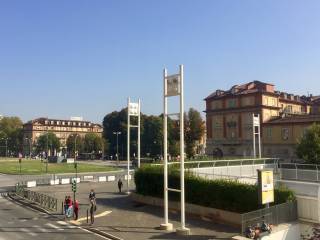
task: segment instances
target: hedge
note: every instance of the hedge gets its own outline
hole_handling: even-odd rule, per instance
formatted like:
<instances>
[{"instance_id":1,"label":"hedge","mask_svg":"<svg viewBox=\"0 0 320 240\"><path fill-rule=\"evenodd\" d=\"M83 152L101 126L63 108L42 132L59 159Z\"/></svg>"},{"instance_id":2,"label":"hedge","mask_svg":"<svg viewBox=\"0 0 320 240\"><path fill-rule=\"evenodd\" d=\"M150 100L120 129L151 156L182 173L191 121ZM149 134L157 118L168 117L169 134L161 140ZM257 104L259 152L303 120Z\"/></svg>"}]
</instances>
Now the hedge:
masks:
<instances>
[{"instance_id":1,"label":"hedge","mask_svg":"<svg viewBox=\"0 0 320 240\"><path fill-rule=\"evenodd\" d=\"M241 213L253 211L264 207L258 203L258 189L257 185L251 185L232 180L225 180L221 179L217 180L209 180L195 176L190 173L186 172L185 177L185 196L186 202L203 206ZM139 194L162 198L163 196L163 168L158 166L146 166L135 171L135 178L136 192ZM275 188L275 200L274 204L279 204L296 199L295 198L294 193L290 190L286 188ZM168 184L169 188L180 188L180 177L178 169L169 170ZM169 200L180 201L180 194L176 192L169 192Z\"/></svg>"}]
</instances>

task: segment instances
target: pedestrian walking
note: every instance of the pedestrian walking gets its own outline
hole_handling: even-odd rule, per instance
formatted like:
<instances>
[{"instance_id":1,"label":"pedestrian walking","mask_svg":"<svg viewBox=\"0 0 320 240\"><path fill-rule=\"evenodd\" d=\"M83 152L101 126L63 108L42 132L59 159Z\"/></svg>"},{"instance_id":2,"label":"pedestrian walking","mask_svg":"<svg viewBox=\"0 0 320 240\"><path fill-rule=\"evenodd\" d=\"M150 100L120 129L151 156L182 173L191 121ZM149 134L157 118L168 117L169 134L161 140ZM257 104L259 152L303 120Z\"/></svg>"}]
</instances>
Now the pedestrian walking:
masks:
<instances>
[{"instance_id":1,"label":"pedestrian walking","mask_svg":"<svg viewBox=\"0 0 320 240\"><path fill-rule=\"evenodd\" d=\"M94 189L91 189L90 193L89 194L89 200L94 200L95 202L96 197Z\"/></svg>"},{"instance_id":2,"label":"pedestrian walking","mask_svg":"<svg viewBox=\"0 0 320 240\"><path fill-rule=\"evenodd\" d=\"M72 209L73 211L73 203L71 197L72 196L68 196L68 206L67 213L67 217L71 217L73 212Z\"/></svg>"},{"instance_id":3,"label":"pedestrian walking","mask_svg":"<svg viewBox=\"0 0 320 240\"><path fill-rule=\"evenodd\" d=\"M122 178L119 178L118 183L119 194L120 192L121 194L121 188L122 190L123 183L121 179Z\"/></svg>"},{"instance_id":4,"label":"pedestrian walking","mask_svg":"<svg viewBox=\"0 0 320 240\"><path fill-rule=\"evenodd\" d=\"M73 219L78 220L79 205L79 201L77 199L74 204L74 210L75 218Z\"/></svg>"},{"instance_id":5,"label":"pedestrian walking","mask_svg":"<svg viewBox=\"0 0 320 240\"><path fill-rule=\"evenodd\" d=\"M68 196L65 196L64 205L64 215L66 219L67 213L67 212L69 205L69 200Z\"/></svg>"}]
</instances>

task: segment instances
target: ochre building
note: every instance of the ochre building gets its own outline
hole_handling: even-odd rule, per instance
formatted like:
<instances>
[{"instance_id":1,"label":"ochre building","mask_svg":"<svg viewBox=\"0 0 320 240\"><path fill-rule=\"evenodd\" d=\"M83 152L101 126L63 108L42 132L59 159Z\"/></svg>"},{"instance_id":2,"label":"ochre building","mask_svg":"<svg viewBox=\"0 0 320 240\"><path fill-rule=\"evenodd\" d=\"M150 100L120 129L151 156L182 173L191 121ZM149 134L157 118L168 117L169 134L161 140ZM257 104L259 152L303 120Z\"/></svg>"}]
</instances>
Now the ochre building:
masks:
<instances>
[{"instance_id":1,"label":"ochre building","mask_svg":"<svg viewBox=\"0 0 320 240\"><path fill-rule=\"evenodd\" d=\"M240 156L249 157L253 155L253 130L252 126L253 118L253 114L260 114L262 150L262 155L270 157L284 157L293 158L295 155L294 149L297 142L307 127L314 123L319 121L320 107L320 98L309 96L302 96L276 91L273 84L266 83L258 81L253 81L242 85L236 85L227 90L217 90L205 98L206 104L207 144L206 152L208 155L229 156ZM280 134L285 134L289 136L287 140Z\"/></svg>"},{"instance_id":2,"label":"ochre building","mask_svg":"<svg viewBox=\"0 0 320 240\"><path fill-rule=\"evenodd\" d=\"M88 133L94 133L100 136L102 135L103 128L100 124L96 124L88 121L70 120L53 119L43 118L38 118L28 122L23 125L23 132L25 144L25 148L28 148L31 140L31 144L34 144L40 136L47 133L47 132L51 132L55 134L60 140L61 146L65 146L68 137L72 134L77 134L83 137Z\"/></svg>"}]
</instances>

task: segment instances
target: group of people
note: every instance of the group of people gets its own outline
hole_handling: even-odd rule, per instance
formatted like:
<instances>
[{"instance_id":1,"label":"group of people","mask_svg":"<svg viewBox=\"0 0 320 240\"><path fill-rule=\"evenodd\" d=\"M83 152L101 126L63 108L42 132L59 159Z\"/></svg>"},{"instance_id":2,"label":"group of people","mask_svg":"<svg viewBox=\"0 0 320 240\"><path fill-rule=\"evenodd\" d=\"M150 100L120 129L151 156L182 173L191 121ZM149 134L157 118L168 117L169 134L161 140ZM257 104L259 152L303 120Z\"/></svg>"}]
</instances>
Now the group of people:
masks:
<instances>
[{"instance_id":1,"label":"group of people","mask_svg":"<svg viewBox=\"0 0 320 240\"><path fill-rule=\"evenodd\" d=\"M67 217L69 218L73 216L74 213L74 219L77 220L78 218L79 207L79 203L77 199L74 203L72 200L71 196L65 196L64 205L64 211L65 217Z\"/></svg>"},{"instance_id":2,"label":"group of people","mask_svg":"<svg viewBox=\"0 0 320 240\"><path fill-rule=\"evenodd\" d=\"M74 201L76 202L73 202L71 196L66 196L64 202L64 212L66 219L67 217L69 218L73 216L74 214L74 219L77 220L78 220L79 207L79 201L77 200ZM96 195L94 189L91 189L91 190L89 194L89 202L90 221L92 225L94 222L94 213L97 209L96 200ZM119 193L121 193L123 184L121 178L119 178L118 182L117 186L118 184Z\"/></svg>"}]
</instances>

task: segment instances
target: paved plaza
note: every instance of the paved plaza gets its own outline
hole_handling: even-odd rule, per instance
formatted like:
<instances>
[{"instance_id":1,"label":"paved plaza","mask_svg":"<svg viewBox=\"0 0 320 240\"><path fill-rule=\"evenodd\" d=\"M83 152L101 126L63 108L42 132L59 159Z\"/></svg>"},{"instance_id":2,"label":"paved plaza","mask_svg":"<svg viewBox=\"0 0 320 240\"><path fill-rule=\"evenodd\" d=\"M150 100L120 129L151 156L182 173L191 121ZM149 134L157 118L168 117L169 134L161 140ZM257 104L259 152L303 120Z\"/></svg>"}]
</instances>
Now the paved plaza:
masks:
<instances>
[{"instance_id":1,"label":"paved plaza","mask_svg":"<svg viewBox=\"0 0 320 240\"><path fill-rule=\"evenodd\" d=\"M237 229L227 226L218 224L201 219L197 216L186 215L186 227L191 228L191 236L179 236L174 232L169 232L157 229L163 221L163 209L159 207L150 206L133 202L127 194L118 192L117 186L116 182L97 183L93 182L83 183L78 184L78 191L76 197L80 202L80 220L76 223L84 226L88 226L86 219L86 213L88 201L88 195L91 189L95 189L97 200L97 209L95 221L91 227L125 240L134 239L197 239L201 240L208 239L228 239L237 234ZM45 186L31 189L37 191L59 198L60 205L66 195L74 196L71 190L71 185L59 185L55 186ZM180 225L180 212L170 211L169 220L177 229ZM126 190L126 183L124 180L124 190ZM134 188L131 185L131 190Z\"/></svg>"}]
</instances>

